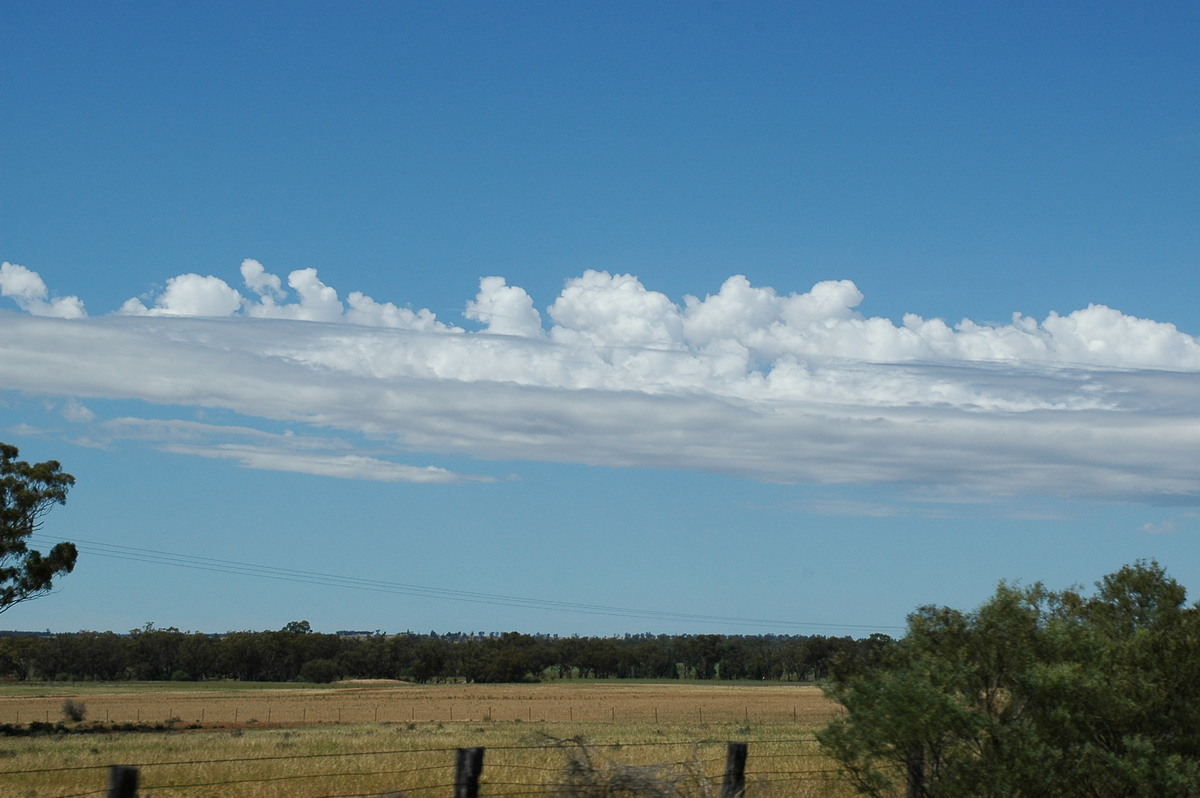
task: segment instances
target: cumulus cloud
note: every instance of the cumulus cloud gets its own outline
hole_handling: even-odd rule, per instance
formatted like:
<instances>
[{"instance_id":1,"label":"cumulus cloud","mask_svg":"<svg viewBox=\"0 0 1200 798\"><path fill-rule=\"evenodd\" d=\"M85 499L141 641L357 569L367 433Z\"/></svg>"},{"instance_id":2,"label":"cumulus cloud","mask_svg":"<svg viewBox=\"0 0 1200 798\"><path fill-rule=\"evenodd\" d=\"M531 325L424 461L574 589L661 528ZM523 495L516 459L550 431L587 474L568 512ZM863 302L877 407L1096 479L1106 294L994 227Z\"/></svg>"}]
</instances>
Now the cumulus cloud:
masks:
<instances>
[{"instance_id":1,"label":"cumulus cloud","mask_svg":"<svg viewBox=\"0 0 1200 798\"><path fill-rule=\"evenodd\" d=\"M206 317L229 316L242 306L242 296L222 280L216 277L189 273L170 278L167 282L165 290L156 298L152 306L148 307L139 299L131 298L122 307L121 312L128 315L196 316Z\"/></svg>"},{"instance_id":2,"label":"cumulus cloud","mask_svg":"<svg viewBox=\"0 0 1200 798\"><path fill-rule=\"evenodd\" d=\"M179 275L148 303L133 299L118 315L68 323L12 313L0 316L0 385L41 394L142 400L166 405L226 408L256 418L369 435L403 452L422 451L500 460L521 459L714 471L773 481L818 484L887 484L916 495L988 497L1046 495L1186 503L1200 501L1200 411L1194 401L1200 381L1200 342L1170 324L1131 316L1100 304L1039 320L1018 314L1001 326L906 316L898 323L858 312L864 296L849 280L819 282L806 292L782 293L733 275L714 294L675 301L631 275L589 271L568 281L542 317L528 293L496 276L485 277L462 315L483 327L476 333L446 324L431 314L349 292L346 302L311 269L292 271L284 281L250 259L241 268L244 293L213 276ZM206 449L247 466L283 468L288 460L309 473L363 476L372 472L439 481L437 471L380 466L377 454L329 452L306 459L291 450L263 450L238 443ZM229 318L273 319L271 324L230 324Z\"/></svg>"},{"instance_id":3,"label":"cumulus cloud","mask_svg":"<svg viewBox=\"0 0 1200 798\"><path fill-rule=\"evenodd\" d=\"M316 269L308 268L292 271L287 277L288 292L279 276L271 273L257 260L245 258L240 269L244 286L252 296L246 296L219 277L185 274L169 279L164 290L147 306L141 298L130 298L118 312L123 315L146 316L248 317L337 323L342 322L356 325L435 332L463 332L460 328L444 325L427 309L413 310L388 303L380 303L360 292L352 291L347 298L349 309L342 303L336 290L322 282Z\"/></svg>"},{"instance_id":4,"label":"cumulus cloud","mask_svg":"<svg viewBox=\"0 0 1200 798\"><path fill-rule=\"evenodd\" d=\"M424 308L414 311L409 308L398 306L389 302L380 303L360 292L354 291L349 294L348 301L350 307L345 316L346 321L356 325L381 327L428 332L462 332L461 328L451 327L437 320L435 314Z\"/></svg>"},{"instance_id":5,"label":"cumulus cloud","mask_svg":"<svg viewBox=\"0 0 1200 798\"><path fill-rule=\"evenodd\" d=\"M508 285L503 277L491 276L481 279L479 292L474 300L467 304L465 317L485 324L485 332L501 335L509 335L532 338L543 337L541 316L534 307L533 299L522 288Z\"/></svg>"},{"instance_id":6,"label":"cumulus cloud","mask_svg":"<svg viewBox=\"0 0 1200 798\"><path fill-rule=\"evenodd\" d=\"M273 304L278 301L283 301L286 296L282 289L281 279L276 275L267 273L264 266L255 259L244 259L240 269L245 286L258 295L264 303Z\"/></svg>"},{"instance_id":7,"label":"cumulus cloud","mask_svg":"<svg viewBox=\"0 0 1200 798\"><path fill-rule=\"evenodd\" d=\"M7 262L0 263L0 296L11 297L22 310L33 315L69 319L86 317L83 302L76 296L50 298L47 287L40 275L20 265Z\"/></svg>"},{"instance_id":8,"label":"cumulus cloud","mask_svg":"<svg viewBox=\"0 0 1200 798\"><path fill-rule=\"evenodd\" d=\"M548 311L555 324L551 332L552 339L569 345L586 344L601 350L613 347L629 347L674 349L682 344L682 323L678 307L664 294L646 289L637 278L631 275L614 275L588 270L582 277L570 280Z\"/></svg>"},{"instance_id":9,"label":"cumulus cloud","mask_svg":"<svg viewBox=\"0 0 1200 798\"><path fill-rule=\"evenodd\" d=\"M885 318L864 316L855 310L864 297L851 280L821 281L806 292L780 295L771 287L755 287L742 275L731 276L714 296L684 296L682 304L644 286L637 277L590 270L568 282L546 312L554 324L547 331L530 295L497 276L482 277L478 294L465 305L464 317L484 325L483 333L553 341L570 349L573 360L584 354L612 366L617 361L630 365L685 367L690 376L716 370L725 382L737 372L791 379L811 365L837 360L873 363L934 362L1007 363L1200 370L1200 343L1173 325L1129 316L1103 305L1092 305L1064 316L1052 312L1042 323L1016 312L1008 325L980 325L966 318L955 325L906 313L900 326ZM323 283L313 267L292 271L286 281L296 300L289 301L281 279L250 258L240 266L244 284L257 298L249 299L219 277L185 274L171 278L149 307L137 298L128 300L119 312L127 315L242 316L325 322L430 332L464 333L463 329L440 322L429 309L413 310L351 291L346 308L334 288ZM11 267L11 293L15 296L46 296L41 277L21 267ZM655 353L684 353L691 361L655 357Z\"/></svg>"}]
</instances>

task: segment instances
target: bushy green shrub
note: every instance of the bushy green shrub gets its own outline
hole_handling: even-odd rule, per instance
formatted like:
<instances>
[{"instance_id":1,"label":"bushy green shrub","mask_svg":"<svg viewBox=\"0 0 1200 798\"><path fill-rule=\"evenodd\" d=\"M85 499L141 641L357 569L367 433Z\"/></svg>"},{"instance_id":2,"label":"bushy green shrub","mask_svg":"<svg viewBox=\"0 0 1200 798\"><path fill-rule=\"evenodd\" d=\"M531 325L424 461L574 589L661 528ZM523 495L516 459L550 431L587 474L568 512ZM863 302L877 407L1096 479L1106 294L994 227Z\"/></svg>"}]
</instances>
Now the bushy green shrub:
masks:
<instances>
[{"instance_id":1,"label":"bushy green shrub","mask_svg":"<svg viewBox=\"0 0 1200 798\"><path fill-rule=\"evenodd\" d=\"M1155 563L1137 563L1104 578L1090 597L1071 590L1054 593L1037 584L1026 589L1001 583L994 596L974 612L927 606L910 616L907 636L875 660L836 670L828 693L848 710L817 736L865 794L882 797L902 791L924 798L1053 796L1074 797L1195 798L1200 790L1200 606L1185 606L1186 592Z\"/></svg>"},{"instance_id":2,"label":"bushy green shrub","mask_svg":"<svg viewBox=\"0 0 1200 798\"><path fill-rule=\"evenodd\" d=\"M87 711L84 701L67 698L63 700L62 711L63 717L67 720L75 722L81 722L86 719Z\"/></svg>"}]
</instances>

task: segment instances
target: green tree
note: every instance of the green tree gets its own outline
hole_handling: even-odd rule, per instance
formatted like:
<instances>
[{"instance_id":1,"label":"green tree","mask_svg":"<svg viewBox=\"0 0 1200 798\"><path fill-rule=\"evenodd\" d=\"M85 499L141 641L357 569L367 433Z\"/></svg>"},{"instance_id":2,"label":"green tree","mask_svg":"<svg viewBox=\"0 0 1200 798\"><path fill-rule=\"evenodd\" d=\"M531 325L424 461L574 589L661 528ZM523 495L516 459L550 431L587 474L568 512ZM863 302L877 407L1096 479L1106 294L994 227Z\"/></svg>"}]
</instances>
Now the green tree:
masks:
<instances>
[{"instance_id":1,"label":"green tree","mask_svg":"<svg viewBox=\"0 0 1200 798\"><path fill-rule=\"evenodd\" d=\"M48 639L30 634L0 638L0 676L11 676L20 681L24 681L36 675L36 665Z\"/></svg>"},{"instance_id":2,"label":"green tree","mask_svg":"<svg viewBox=\"0 0 1200 798\"><path fill-rule=\"evenodd\" d=\"M1001 583L993 597L972 613L927 606L910 616L907 636L865 664L835 669L829 692L848 712L818 734L865 795L934 798L965 796L1159 797L1200 795L1200 608L1185 605L1185 591L1155 563L1137 563L1104 578L1090 597L1073 590L1051 593L1040 585L1024 588Z\"/></svg>"},{"instance_id":3,"label":"green tree","mask_svg":"<svg viewBox=\"0 0 1200 798\"><path fill-rule=\"evenodd\" d=\"M147 622L142 628L130 630L130 647L132 663L135 677L140 680L157 681L170 680L177 670L181 670L179 666L181 649L186 636L176 627L158 628L151 622Z\"/></svg>"},{"instance_id":4,"label":"green tree","mask_svg":"<svg viewBox=\"0 0 1200 798\"><path fill-rule=\"evenodd\" d=\"M446 644L434 636L421 640L416 646L412 653L411 668L411 675L413 680L423 684L437 678L443 677L449 658Z\"/></svg>"},{"instance_id":5,"label":"green tree","mask_svg":"<svg viewBox=\"0 0 1200 798\"><path fill-rule=\"evenodd\" d=\"M33 464L17 459L20 451L14 446L0 442L0 614L18 603L44 595L52 589L54 578L73 571L78 551L73 543L58 542L45 557L37 550L28 548L27 539L41 528L42 517L56 504L65 504L68 490L74 483L74 477L62 471L60 464L54 460Z\"/></svg>"}]
</instances>

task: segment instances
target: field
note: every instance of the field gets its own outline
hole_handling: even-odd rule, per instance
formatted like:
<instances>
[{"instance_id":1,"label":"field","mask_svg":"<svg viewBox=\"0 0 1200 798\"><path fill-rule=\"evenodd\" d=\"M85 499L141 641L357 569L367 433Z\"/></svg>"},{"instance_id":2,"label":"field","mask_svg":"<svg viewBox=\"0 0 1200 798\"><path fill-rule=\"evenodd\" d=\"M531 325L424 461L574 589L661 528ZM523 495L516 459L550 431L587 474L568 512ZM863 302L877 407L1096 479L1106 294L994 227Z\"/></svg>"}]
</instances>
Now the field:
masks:
<instances>
[{"instance_id":1,"label":"field","mask_svg":"<svg viewBox=\"0 0 1200 798\"><path fill-rule=\"evenodd\" d=\"M0 687L0 724L59 723L65 699L86 705L86 719L65 728L118 727L125 730L0 738L0 794L44 798L103 794L108 765L125 764L139 767L142 793L156 796L336 796L363 795L452 796L455 749L462 747L486 747L481 795L584 795L563 789L572 760L575 783L649 780L658 785L676 783L679 796L717 795L729 739L748 742L747 797L850 795L811 738L836 710L813 686L773 684L566 682L526 685L410 685L398 683L362 683L319 686L196 683L79 685L59 684L13 684Z\"/></svg>"}]
</instances>

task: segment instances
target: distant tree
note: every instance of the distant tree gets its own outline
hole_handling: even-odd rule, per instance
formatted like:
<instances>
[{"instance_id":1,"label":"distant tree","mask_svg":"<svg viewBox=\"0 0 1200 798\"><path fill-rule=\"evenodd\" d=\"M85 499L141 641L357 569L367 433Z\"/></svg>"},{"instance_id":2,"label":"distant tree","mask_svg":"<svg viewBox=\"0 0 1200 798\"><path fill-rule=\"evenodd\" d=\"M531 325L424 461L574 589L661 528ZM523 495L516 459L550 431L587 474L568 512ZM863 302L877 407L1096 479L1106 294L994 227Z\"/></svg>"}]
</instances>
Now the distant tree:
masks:
<instances>
[{"instance_id":1,"label":"distant tree","mask_svg":"<svg viewBox=\"0 0 1200 798\"><path fill-rule=\"evenodd\" d=\"M42 596L52 590L54 579L73 570L77 557L77 550L74 544L66 542L57 543L47 555L28 547L26 540L40 529L42 518L55 504L65 504L68 490L74 483L74 477L62 471L60 464L54 460L33 464L18 460L19 450L14 446L0 442L0 614L18 603Z\"/></svg>"},{"instance_id":2,"label":"distant tree","mask_svg":"<svg viewBox=\"0 0 1200 798\"><path fill-rule=\"evenodd\" d=\"M600 679L610 678L616 675L617 670L620 659L620 651L616 642L609 638L585 638L583 648L579 653L580 659L576 662L581 676L589 676Z\"/></svg>"},{"instance_id":3,"label":"distant tree","mask_svg":"<svg viewBox=\"0 0 1200 798\"><path fill-rule=\"evenodd\" d=\"M217 643L215 647L217 673L223 678L245 681L263 680L262 663L263 659L261 648L258 643L259 633L241 631L226 634Z\"/></svg>"},{"instance_id":4,"label":"distant tree","mask_svg":"<svg viewBox=\"0 0 1200 798\"><path fill-rule=\"evenodd\" d=\"M820 740L841 763L863 793L875 796L906 794L912 798L1059 796L1063 798L1156 798L1200 795L1200 608L1185 605L1185 591L1155 563L1137 563L1104 578L1090 597L1071 590L1054 593L1039 585L1021 588L1001 583L993 597L974 612L927 606L910 616L907 636L893 645L882 645L849 668L834 667L830 693L847 711L818 734Z\"/></svg>"},{"instance_id":5,"label":"distant tree","mask_svg":"<svg viewBox=\"0 0 1200 798\"><path fill-rule=\"evenodd\" d=\"M177 651L176 669L171 676L172 681L182 681L201 680L213 675L215 668L216 652L213 640L206 635L196 632L182 634Z\"/></svg>"},{"instance_id":6,"label":"distant tree","mask_svg":"<svg viewBox=\"0 0 1200 798\"><path fill-rule=\"evenodd\" d=\"M447 646L434 635L421 641L414 649L411 664L411 675L414 681L425 683L443 676L448 661Z\"/></svg>"},{"instance_id":7,"label":"distant tree","mask_svg":"<svg viewBox=\"0 0 1200 798\"><path fill-rule=\"evenodd\" d=\"M41 637L29 635L21 635L0 638L0 676L13 677L20 681L24 681L37 675L37 668L47 641Z\"/></svg>"},{"instance_id":8,"label":"distant tree","mask_svg":"<svg viewBox=\"0 0 1200 798\"><path fill-rule=\"evenodd\" d=\"M142 680L170 680L179 668L180 649L186 636L176 627L158 628L151 622L147 622L142 628L130 630L130 647L135 677Z\"/></svg>"}]
</instances>

